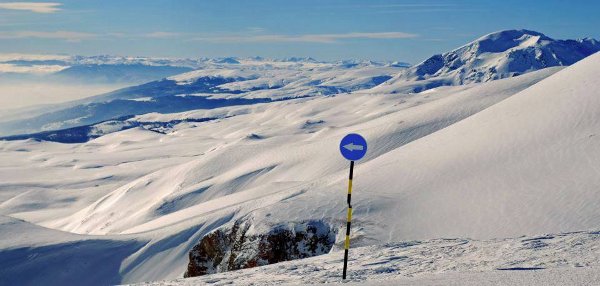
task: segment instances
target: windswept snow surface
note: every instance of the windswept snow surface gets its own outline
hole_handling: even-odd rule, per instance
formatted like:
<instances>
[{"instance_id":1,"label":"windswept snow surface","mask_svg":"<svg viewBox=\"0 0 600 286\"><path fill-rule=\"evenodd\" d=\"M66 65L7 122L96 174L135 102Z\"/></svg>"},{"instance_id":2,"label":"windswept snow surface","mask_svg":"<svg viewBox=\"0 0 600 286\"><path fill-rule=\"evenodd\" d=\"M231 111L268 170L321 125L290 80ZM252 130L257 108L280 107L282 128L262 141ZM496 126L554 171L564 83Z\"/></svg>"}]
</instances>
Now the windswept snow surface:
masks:
<instances>
[{"instance_id":1,"label":"windswept snow surface","mask_svg":"<svg viewBox=\"0 0 600 286\"><path fill-rule=\"evenodd\" d=\"M262 267L209 275L200 277L147 283L142 285L169 286L182 285L314 285L318 284L349 285L552 285L597 285L600 281L600 232L580 232L517 238L485 240L461 239L438 239L419 241L409 241L355 248L350 249L347 283L340 283L343 259L343 244L337 250L325 255L301 260L285 262Z\"/></svg>"},{"instance_id":2,"label":"windswept snow surface","mask_svg":"<svg viewBox=\"0 0 600 286\"><path fill-rule=\"evenodd\" d=\"M369 141L368 155L356 165L354 177L352 246L357 247L413 240L460 237L483 239L493 247L493 238L597 229L600 224L600 170L594 159L600 156L597 131L600 127L600 84L596 78L600 71L600 53L567 68L552 68L491 82L451 87L440 87L425 94L377 94L358 92L178 113L140 115L130 120L171 122L175 120L213 118L205 122L182 121L159 132L138 127L109 134L82 144L65 144L34 140L0 141L0 214L7 217L0 229L6 239L0 240L0 260L11 261L12 268L0 273L0 280L30 285L43 278L46 284L64 284L69 281L45 273L60 272L64 264L80 258L71 250L81 244L86 251L86 267L106 260L105 253L120 253L103 268L106 280L85 280L86 284L126 283L181 278L186 268L189 250L208 232L241 219L253 222L253 232L266 231L275 224L313 220L322 221L339 228L337 242L341 242L346 214L346 191L348 164L339 154L338 143L344 135L356 131ZM567 240L561 240L561 247L573 252L572 261L585 261L599 252L594 243L580 252ZM472 261L488 270L501 264L481 264L487 255L483 252ZM547 258L552 266L576 266ZM432 253L424 265L442 258ZM432 242L434 251L444 251L442 245ZM86 273L89 268L78 268L73 273ZM32 275L43 266L43 276ZM596 233L585 234L594 242ZM535 250L523 257L535 257Z\"/></svg>"},{"instance_id":3,"label":"windswept snow surface","mask_svg":"<svg viewBox=\"0 0 600 286\"><path fill-rule=\"evenodd\" d=\"M131 256L144 245L147 241L124 237L115 238L107 237L86 237L44 228L29 223L0 215L0 246L0 285L107 285L121 282L120 268L127 257Z\"/></svg>"}]
</instances>

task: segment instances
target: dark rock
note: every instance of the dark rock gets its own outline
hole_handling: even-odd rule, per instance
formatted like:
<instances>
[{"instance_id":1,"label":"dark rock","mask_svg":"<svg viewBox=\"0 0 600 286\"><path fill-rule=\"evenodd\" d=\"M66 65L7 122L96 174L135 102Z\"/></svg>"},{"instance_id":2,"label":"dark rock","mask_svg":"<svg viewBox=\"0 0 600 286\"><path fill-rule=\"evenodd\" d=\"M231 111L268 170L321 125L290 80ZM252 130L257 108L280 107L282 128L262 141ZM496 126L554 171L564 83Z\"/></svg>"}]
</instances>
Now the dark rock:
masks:
<instances>
[{"instance_id":1,"label":"dark rock","mask_svg":"<svg viewBox=\"0 0 600 286\"><path fill-rule=\"evenodd\" d=\"M238 220L231 226L223 227L208 234L190 251L188 268L183 277L192 277L215 273L261 266L286 261L305 258L328 253L331 249L335 241L335 230L329 225L321 221L313 221L289 223L274 226L266 232L258 234L248 232L252 224L247 221Z\"/></svg>"}]
</instances>

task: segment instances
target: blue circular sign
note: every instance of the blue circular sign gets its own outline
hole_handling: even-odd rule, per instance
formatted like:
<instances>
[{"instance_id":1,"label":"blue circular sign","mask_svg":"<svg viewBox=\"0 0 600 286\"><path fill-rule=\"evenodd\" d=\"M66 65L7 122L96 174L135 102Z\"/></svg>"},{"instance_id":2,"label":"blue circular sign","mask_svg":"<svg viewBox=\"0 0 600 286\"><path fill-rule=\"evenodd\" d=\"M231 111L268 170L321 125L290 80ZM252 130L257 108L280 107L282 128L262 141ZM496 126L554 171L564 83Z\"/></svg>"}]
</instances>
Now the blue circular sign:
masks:
<instances>
[{"instance_id":1,"label":"blue circular sign","mask_svg":"<svg viewBox=\"0 0 600 286\"><path fill-rule=\"evenodd\" d=\"M359 160L366 154L367 148L367 143L365 139L361 135L352 133L347 135L341 140L340 145L340 151L344 158L348 160L353 161Z\"/></svg>"}]
</instances>

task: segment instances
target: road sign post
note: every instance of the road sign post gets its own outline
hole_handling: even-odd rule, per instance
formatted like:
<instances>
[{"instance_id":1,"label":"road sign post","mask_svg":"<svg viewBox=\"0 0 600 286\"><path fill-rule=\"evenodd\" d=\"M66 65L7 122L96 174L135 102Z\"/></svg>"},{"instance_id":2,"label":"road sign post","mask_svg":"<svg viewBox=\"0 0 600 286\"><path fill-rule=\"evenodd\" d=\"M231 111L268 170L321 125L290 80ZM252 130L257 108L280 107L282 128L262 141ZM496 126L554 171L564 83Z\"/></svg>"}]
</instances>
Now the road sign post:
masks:
<instances>
[{"instance_id":1,"label":"road sign post","mask_svg":"<svg viewBox=\"0 0 600 286\"><path fill-rule=\"evenodd\" d=\"M350 161L350 167L348 185L347 202L348 206L347 215L347 225L344 248L344 261L342 278L346 279L348 257L349 253L352 212L351 198L352 190L352 185L354 164L356 160L360 160L366 153L367 149L367 144L365 139L361 136L357 134L349 134L344 137L340 143L340 152L342 153L343 157Z\"/></svg>"}]
</instances>

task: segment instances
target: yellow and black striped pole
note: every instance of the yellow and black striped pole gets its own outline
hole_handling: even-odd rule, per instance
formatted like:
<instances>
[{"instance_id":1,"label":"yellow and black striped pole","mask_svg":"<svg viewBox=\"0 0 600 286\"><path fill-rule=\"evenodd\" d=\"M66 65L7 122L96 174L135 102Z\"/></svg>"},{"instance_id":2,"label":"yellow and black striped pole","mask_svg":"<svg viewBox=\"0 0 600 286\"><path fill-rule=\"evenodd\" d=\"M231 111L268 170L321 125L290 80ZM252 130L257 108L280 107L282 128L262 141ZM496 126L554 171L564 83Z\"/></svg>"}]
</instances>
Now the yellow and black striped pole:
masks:
<instances>
[{"instance_id":1,"label":"yellow and black striped pole","mask_svg":"<svg viewBox=\"0 0 600 286\"><path fill-rule=\"evenodd\" d=\"M347 267L348 258L350 242L350 234L352 214L351 196L352 192L352 183L353 175L354 161L351 161L350 166L348 185L347 202L348 206L347 215L347 227L346 231L345 242L343 273L343 279L346 279Z\"/></svg>"},{"instance_id":2,"label":"yellow and black striped pole","mask_svg":"<svg viewBox=\"0 0 600 286\"><path fill-rule=\"evenodd\" d=\"M352 133L346 135L341 141L339 146L342 156L350 162L350 168L348 185L347 202L348 206L347 215L347 225L345 241L345 246L343 272L343 280L347 279L346 278L350 241L350 236L352 213L351 197L352 191L352 186L354 163L365 156L367 149L367 141L359 134Z\"/></svg>"}]
</instances>

